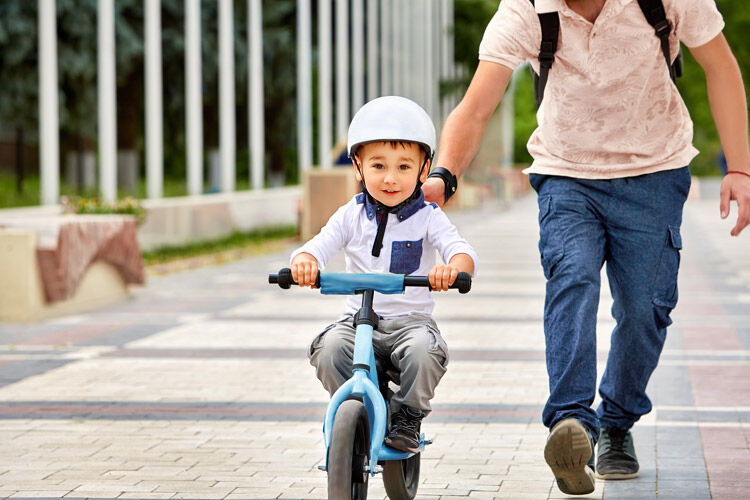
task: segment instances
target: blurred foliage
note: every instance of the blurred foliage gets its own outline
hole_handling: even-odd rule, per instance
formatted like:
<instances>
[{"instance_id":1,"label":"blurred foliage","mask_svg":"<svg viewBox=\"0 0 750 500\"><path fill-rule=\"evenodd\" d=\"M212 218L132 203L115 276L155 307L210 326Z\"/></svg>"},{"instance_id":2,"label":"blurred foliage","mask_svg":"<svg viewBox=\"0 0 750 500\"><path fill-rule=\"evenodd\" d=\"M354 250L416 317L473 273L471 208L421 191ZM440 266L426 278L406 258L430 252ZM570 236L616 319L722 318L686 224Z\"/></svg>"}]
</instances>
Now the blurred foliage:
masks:
<instances>
[{"instance_id":1,"label":"blurred foliage","mask_svg":"<svg viewBox=\"0 0 750 500\"><path fill-rule=\"evenodd\" d=\"M96 39L97 35L96 0L57 0L59 98L62 159L67 151L93 150L96 146ZM264 107L267 174L282 175L287 183L297 180L295 64L296 0L274 0L263 4ZM0 0L0 81L2 85L0 104L0 121L5 129L22 128L29 143L36 141L38 124L38 75L37 2L24 0ZM143 0L116 0L115 5L116 62L118 105L118 145L124 149L137 149L142 155L144 146L143 51ZM185 179L184 28L184 2L180 0L162 0L162 50L164 98L164 135L165 173L168 178ZM455 56L459 66L458 79L441 83L441 93L464 93L477 65L477 50L486 26L497 8L499 0L455 0ZM720 146L708 103L703 72L686 50L685 74L678 83L695 123L695 144L703 153L693 161L693 172L703 174L717 174L716 159ZM218 16L216 0L201 0L204 147L207 157L212 149L218 148ZM247 1L234 0L234 37L237 143L237 184L248 177L248 101ZM725 33L745 75L750 74L750 45L745 40L750 29L750 12L745 3L734 0L716 0L726 20ZM530 76L523 71L518 77L516 101L516 164L531 161L524 144L536 125Z\"/></svg>"},{"instance_id":2,"label":"blurred foliage","mask_svg":"<svg viewBox=\"0 0 750 500\"><path fill-rule=\"evenodd\" d=\"M96 149L97 119L97 93L96 82L97 0L57 0L59 119L61 135L61 159L69 152ZM296 0L274 0L263 5L264 45L265 137L269 171L283 173L288 181L296 181L296 138L295 30ZM0 103L0 123L7 128L23 127L28 139L35 142L38 135L38 60L37 3L25 0L0 0L0 77L3 93ZM115 5L115 33L118 112L118 145L120 149L137 149L143 156L144 140L143 0L116 0ZM161 0L165 175L181 178L185 177L185 131L184 2L180 0ZM207 160L211 150L219 148L218 125L218 9L216 0L201 0L201 35L204 147ZM248 175L248 92L247 1L234 0L234 49L238 182Z\"/></svg>"},{"instance_id":3,"label":"blurred foliage","mask_svg":"<svg viewBox=\"0 0 750 500\"><path fill-rule=\"evenodd\" d=\"M106 203L102 202L97 198L86 198L75 196L63 196L61 199L63 213L74 214L110 214L131 215L135 217L137 224L140 224L145 221L146 213L145 209L138 200L132 197L127 197L112 203Z\"/></svg>"}]
</instances>

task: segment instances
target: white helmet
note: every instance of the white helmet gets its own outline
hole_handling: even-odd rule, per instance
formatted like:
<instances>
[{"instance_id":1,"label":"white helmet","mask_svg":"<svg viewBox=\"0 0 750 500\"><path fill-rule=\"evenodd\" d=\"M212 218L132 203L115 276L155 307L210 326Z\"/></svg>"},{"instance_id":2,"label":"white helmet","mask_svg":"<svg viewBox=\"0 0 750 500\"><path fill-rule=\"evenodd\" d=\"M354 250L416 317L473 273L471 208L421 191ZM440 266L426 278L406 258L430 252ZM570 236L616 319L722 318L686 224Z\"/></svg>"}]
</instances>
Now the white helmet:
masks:
<instances>
[{"instance_id":1,"label":"white helmet","mask_svg":"<svg viewBox=\"0 0 750 500\"><path fill-rule=\"evenodd\" d=\"M407 141L422 144L427 150L427 157L432 159L436 148L436 132L433 122L425 110L412 100L398 96L385 96L374 99L362 106L354 116L348 129L347 142L347 151L350 158L354 157L354 149L358 146L369 142L380 141Z\"/></svg>"}]
</instances>

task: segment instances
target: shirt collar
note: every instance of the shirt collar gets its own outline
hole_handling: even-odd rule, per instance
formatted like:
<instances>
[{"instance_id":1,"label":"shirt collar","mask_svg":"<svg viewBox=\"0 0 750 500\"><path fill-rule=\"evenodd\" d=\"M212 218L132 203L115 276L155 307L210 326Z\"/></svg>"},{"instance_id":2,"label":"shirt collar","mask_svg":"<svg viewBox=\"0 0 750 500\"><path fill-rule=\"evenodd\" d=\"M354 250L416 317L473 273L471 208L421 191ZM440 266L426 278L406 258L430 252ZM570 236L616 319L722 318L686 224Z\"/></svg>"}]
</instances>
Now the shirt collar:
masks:
<instances>
[{"instance_id":1,"label":"shirt collar","mask_svg":"<svg viewBox=\"0 0 750 500\"><path fill-rule=\"evenodd\" d=\"M554 12L564 12L572 14L573 12L568 6L565 0L535 0L535 10L537 14L540 14ZM613 7L620 7L634 0L606 0L605 8L602 10ZM618 4L615 6L609 4L611 4Z\"/></svg>"},{"instance_id":2,"label":"shirt collar","mask_svg":"<svg viewBox=\"0 0 750 500\"><path fill-rule=\"evenodd\" d=\"M423 208L425 199L424 194L420 188L418 197L413 200L409 203L401 207L395 214L400 222L407 219ZM378 214L377 206L369 196L363 196L365 210L369 219L377 221L376 215Z\"/></svg>"}]
</instances>

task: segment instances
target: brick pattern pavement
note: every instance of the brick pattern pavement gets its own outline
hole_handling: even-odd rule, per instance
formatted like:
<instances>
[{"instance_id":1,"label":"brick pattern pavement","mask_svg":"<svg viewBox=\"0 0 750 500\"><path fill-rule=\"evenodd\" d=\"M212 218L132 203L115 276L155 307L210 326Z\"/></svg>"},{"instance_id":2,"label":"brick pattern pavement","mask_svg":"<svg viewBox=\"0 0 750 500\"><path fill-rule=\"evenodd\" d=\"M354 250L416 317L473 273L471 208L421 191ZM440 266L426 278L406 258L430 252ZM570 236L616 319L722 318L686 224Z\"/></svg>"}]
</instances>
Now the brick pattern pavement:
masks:
<instances>
[{"instance_id":1,"label":"brick pattern pavement","mask_svg":"<svg viewBox=\"0 0 750 500\"><path fill-rule=\"evenodd\" d=\"M326 498L325 474L316 469L322 458L322 418L327 398L306 360L305 349L312 336L340 314L343 299L298 289L285 291L265 285L265 275L286 265L286 252L153 278L129 303L102 311L31 325L0 324L0 498ZM423 455L419 498L563 499L541 454L547 432L539 422L547 387L541 319L545 283L538 263L535 201L528 197L505 211L455 214L451 216L482 257L481 274L467 297L447 292L439 296L436 317L452 352L448 371L437 391L433 411L422 427L435 441ZM750 235L729 239L729 223L719 222L714 201L690 201L686 210L679 304L660 365L648 389L656 408L633 428L642 471L638 480L599 482L591 498L633 498L726 499L745 498L750 483ZM600 375L607 352L612 323L605 275L598 329ZM381 481L375 477L369 491L371 498L385 498Z\"/></svg>"}]
</instances>

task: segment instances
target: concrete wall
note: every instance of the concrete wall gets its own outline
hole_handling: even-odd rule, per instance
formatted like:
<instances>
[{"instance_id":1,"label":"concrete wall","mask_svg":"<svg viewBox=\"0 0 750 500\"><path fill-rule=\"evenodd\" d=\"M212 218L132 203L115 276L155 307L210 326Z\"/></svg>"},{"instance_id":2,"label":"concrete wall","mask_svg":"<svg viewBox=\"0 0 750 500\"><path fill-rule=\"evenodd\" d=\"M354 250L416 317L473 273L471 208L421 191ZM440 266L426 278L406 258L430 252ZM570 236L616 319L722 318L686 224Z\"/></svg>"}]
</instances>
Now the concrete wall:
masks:
<instances>
[{"instance_id":1,"label":"concrete wall","mask_svg":"<svg viewBox=\"0 0 750 500\"><path fill-rule=\"evenodd\" d=\"M161 246L185 244L194 241L218 238L228 235L233 231L248 231L264 227L298 224L301 188L296 186L287 188L203 195L199 196L144 200L143 205L147 210L147 219L138 229L139 243L142 251L150 250Z\"/></svg>"}]
</instances>

